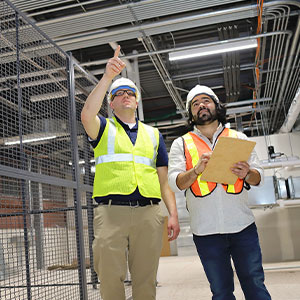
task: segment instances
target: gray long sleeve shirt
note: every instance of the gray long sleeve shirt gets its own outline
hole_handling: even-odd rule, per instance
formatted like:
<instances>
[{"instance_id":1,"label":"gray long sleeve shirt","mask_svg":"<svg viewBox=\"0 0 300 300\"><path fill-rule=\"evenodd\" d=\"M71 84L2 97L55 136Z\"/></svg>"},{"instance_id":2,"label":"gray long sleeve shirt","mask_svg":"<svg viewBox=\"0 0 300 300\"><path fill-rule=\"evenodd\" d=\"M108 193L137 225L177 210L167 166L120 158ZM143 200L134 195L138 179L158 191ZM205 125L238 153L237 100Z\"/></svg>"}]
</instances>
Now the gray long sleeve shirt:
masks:
<instances>
[{"instance_id":1,"label":"gray long sleeve shirt","mask_svg":"<svg viewBox=\"0 0 300 300\"><path fill-rule=\"evenodd\" d=\"M190 221L192 232L196 235L205 235L221 233L233 233L241 231L249 225L254 222L254 216L247 204L248 200L248 193L245 188L240 194L228 194L223 188L221 184L217 184L216 189L210 194L204 197L195 197L189 187L186 191L187 206L190 216ZM178 137L172 144L169 156L168 178L170 186L175 193L181 191L178 187L176 183L177 176L181 173L186 171L186 160L184 150L184 146L183 137ZM251 155L248 161L251 169L256 169L261 175L261 185L263 180L263 170L260 166L256 152L252 151ZM193 133L197 134L212 149L218 136L224 128L219 126L213 137L212 144L195 126ZM248 139L245 134L238 132L238 138L243 139Z\"/></svg>"}]
</instances>

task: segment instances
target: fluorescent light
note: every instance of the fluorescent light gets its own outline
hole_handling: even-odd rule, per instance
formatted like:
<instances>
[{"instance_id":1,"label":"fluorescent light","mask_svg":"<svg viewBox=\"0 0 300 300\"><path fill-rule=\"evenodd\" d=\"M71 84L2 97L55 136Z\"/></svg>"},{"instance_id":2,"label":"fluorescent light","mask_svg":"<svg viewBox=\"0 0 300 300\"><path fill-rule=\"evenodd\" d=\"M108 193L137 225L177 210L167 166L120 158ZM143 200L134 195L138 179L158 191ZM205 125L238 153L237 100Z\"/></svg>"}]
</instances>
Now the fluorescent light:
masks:
<instances>
[{"instance_id":1,"label":"fluorescent light","mask_svg":"<svg viewBox=\"0 0 300 300\"><path fill-rule=\"evenodd\" d=\"M27 139L22 140L22 143L28 143L40 141L43 141L51 139L55 139L57 136L54 135L54 136L43 137ZM13 145L20 144L20 140L16 140L14 141L7 141L3 143L6 145Z\"/></svg>"},{"instance_id":2,"label":"fluorescent light","mask_svg":"<svg viewBox=\"0 0 300 300\"><path fill-rule=\"evenodd\" d=\"M291 167L295 166L300 165L300 160L298 156L293 156L291 157L287 157L277 158L273 160L260 160L260 164L264 169L275 168L279 168L293 166Z\"/></svg>"},{"instance_id":3,"label":"fluorescent light","mask_svg":"<svg viewBox=\"0 0 300 300\"><path fill-rule=\"evenodd\" d=\"M81 164L85 164L85 160L81 159L82 160L79 160L78 164L80 165ZM91 163L95 163L95 159L91 159L90 162ZM69 161L69 165L71 166L72 165L72 161Z\"/></svg>"},{"instance_id":4,"label":"fluorescent light","mask_svg":"<svg viewBox=\"0 0 300 300\"><path fill-rule=\"evenodd\" d=\"M255 39L251 39L249 40L233 41L229 42L225 41L222 43L210 46L206 46L195 48L189 50L179 51L173 52L169 54L169 59L170 61L183 59L197 57L210 55L228 52L242 50L244 49L255 48L257 47L257 40Z\"/></svg>"}]
</instances>

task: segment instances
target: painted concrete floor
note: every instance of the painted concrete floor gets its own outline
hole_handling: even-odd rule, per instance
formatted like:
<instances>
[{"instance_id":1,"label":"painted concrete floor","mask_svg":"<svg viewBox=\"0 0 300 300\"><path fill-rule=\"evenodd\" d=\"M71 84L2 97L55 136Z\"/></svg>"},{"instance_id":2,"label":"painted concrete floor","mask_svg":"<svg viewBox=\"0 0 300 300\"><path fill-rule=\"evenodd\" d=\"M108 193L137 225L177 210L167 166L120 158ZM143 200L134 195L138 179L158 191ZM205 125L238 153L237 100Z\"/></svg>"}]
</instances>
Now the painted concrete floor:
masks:
<instances>
[{"instance_id":1,"label":"painted concrete floor","mask_svg":"<svg viewBox=\"0 0 300 300\"><path fill-rule=\"evenodd\" d=\"M178 256L161 257L158 276L157 300L207 300L211 299L211 292L200 261L194 247L179 247ZM264 264L265 274L266 279L265 283L272 297L272 300L300 300L300 261L295 262ZM235 274L235 296L237 300L243 300L244 297L238 281Z\"/></svg>"}]
</instances>

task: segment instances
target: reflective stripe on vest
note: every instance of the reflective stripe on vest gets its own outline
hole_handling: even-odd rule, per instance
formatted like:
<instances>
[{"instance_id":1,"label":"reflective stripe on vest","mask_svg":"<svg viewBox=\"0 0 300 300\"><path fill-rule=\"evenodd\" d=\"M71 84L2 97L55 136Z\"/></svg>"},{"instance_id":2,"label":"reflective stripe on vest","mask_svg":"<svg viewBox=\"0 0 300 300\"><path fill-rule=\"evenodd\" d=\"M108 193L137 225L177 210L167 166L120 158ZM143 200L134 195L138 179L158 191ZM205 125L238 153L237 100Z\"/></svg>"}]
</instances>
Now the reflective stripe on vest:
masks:
<instances>
[{"instance_id":1,"label":"reflective stripe on vest","mask_svg":"<svg viewBox=\"0 0 300 300\"><path fill-rule=\"evenodd\" d=\"M118 154L112 154L104 155L100 156L95 159L95 164L97 165L103 163L111 162L134 161L136 163L144 164L152 167L155 168L155 163L153 159L150 159L146 157L138 156L134 156L134 159L132 154L124 154L120 153Z\"/></svg>"},{"instance_id":2,"label":"reflective stripe on vest","mask_svg":"<svg viewBox=\"0 0 300 300\"><path fill-rule=\"evenodd\" d=\"M109 137L107 147L107 155L103 155L95 158L95 164L97 165L103 163L111 162L132 161L134 160L137 163L144 164L152 167L155 168L155 163L156 151L153 151L153 157L154 158L150 159L146 157L138 156L134 156L134 159L132 154L128 154L120 153L115 154L115 148L114 150L115 143L116 131L116 127L114 121L114 119L109 119L109 121L113 123L113 126L109 126L108 131L108 135ZM157 142L154 131L150 126L144 126L147 131L151 139L153 146L154 149L158 148L157 147Z\"/></svg>"},{"instance_id":3,"label":"reflective stripe on vest","mask_svg":"<svg viewBox=\"0 0 300 300\"><path fill-rule=\"evenodd\" d=\"M196 134L189 132L183 136L185 149L186 161L186 166L187 170L192 169L197 163L199 159L203 153L211 151L211 148L200 138ZM213 182L208 182L201 180L201 173L190 187L190 188L194 195L198 197L203 197L208 195L212 193L215 188L216 188L217 184ZM226 192L234 194L239 193L243 190L244 181L240 179L237 179L236 183L233 185L222 184L222 185ZM237 132L228 128L224 128L224 129L219 136L225 136L230 137L237 138Z\"/></svg>"},{"instance_id":4,"label":"reflective stripe on vest","mask_svg":"<svg viewBox=\"0 0 300 300\"><path fill-rule=\"evenodd\" d=\"M214 189L216 185L216 183L211 183L211 184L205 181L201 180L201 173L197 178L197 179L192 185L193 190L198 194L199 194L200 192L201 196L204 196L211 193L212 189ZM185 140L186 147L191 157L192 165L186 169L190 169L194 167L197 163L199 159L198 151L196 146L191 135L187 134L184 137L184 142Z\"/></svg>"}]
</instances>

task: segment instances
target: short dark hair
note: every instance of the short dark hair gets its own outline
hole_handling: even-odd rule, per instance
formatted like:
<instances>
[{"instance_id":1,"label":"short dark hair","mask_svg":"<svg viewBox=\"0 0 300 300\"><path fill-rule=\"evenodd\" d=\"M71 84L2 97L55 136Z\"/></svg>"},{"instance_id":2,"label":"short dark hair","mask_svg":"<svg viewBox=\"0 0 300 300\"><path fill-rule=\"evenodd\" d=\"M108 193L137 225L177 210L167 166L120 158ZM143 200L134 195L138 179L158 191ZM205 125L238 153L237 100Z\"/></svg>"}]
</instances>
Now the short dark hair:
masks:
<instances>
[{"instance_id":1,"label":"short dark hair","mask_svg":"<svg viewBox=\"0 0 300 300\"><path fill-rule=\"evenodd\" d=\"M212 96L210 96L214 102L216 107L216 111L217 119L223 126L225 125L227 121L226 118L226 108L224 104L220 102L216 102L218 101ZM195 123L191 112L191 107L192 101L189 102L188 110L188 114L187 127L188 131L192 131L194 127Z\"/></svg>"}]
</instances>

